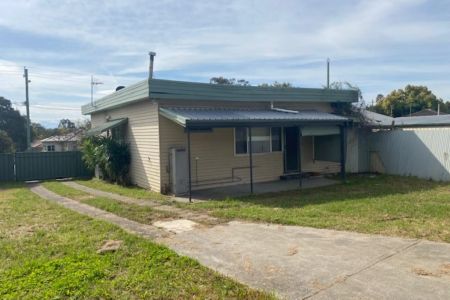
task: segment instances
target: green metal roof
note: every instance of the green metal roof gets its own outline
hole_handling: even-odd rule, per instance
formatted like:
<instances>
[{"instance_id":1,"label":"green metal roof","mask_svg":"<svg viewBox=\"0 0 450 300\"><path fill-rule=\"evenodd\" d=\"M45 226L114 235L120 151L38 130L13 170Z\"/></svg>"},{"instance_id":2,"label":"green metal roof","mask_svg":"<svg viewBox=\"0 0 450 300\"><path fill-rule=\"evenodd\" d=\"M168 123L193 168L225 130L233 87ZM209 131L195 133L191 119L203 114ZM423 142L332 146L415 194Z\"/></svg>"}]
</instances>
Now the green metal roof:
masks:
<instances>
[{"instance_id":1,"label":"green metal roof","mask_svg":"<svg viewBox=\"0 0 450 300\"><path fill-rule=\"evenodd\" d=\"M126 123L128 120L128 118L121 118L119 119L112 120L105 122L107 123L102 124L99 126L92 128L91 129L87 131L87 135L90 136L98 135L106 131L114 128Z\"/></svg>"},{"instance_id":2,"label":"green metal roof","mask_svg":"<svg viewBox=\"0 0 450 300\"><path fill-rule=\"evenodd\" d=\"M87 114L108 109L115 108L148 98L150 94L150 100L174 100L197 101L201 100L210 101L222 101L267 102L271 101L278 102L358 102L358 91L354 90L341 90L317 88L284 88L222 85L203 83L176 81L157 79L149 80L145 80L115 92L94 102L94 105L89 104L82 106L82 113Z\"/></svg>"},{"instance_id":3,"label":"green metal roof","mask_svg":"<svg viewBox=\"0 0 450 300\"><path fill-rule=\"evenodd\" d=\"M316 124L317 125L344 124L350 121L348 118L328 113L312 110L307 110L295 112L257 109L241 109L219 108L196 108L192 107L176 108L160 108L160 114L178 124L184 127L191 128L209 128L226 127L249 126L263 126L306 125Z\"/></svg>"}]
</instances>

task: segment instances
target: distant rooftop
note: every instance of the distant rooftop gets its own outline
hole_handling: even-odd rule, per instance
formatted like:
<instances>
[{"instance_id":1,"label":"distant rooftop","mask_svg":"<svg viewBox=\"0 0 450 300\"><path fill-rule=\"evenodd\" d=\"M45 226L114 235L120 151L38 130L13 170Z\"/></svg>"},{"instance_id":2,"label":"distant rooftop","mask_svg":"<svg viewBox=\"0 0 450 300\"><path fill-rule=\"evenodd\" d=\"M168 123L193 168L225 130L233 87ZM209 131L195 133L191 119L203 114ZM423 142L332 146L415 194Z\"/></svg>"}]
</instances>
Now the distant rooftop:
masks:
<instances>
[{"instance_id":1,"label":"distant rooftop","mask_svg":"<svg viewBox=\"0 0 450 300\"><path fill-rule=\"evenodd\" d=\"M78 132L74 132L63 135L57 135L49 137L45 139L41 140L41 144L43 142L77 142L81 140L81 136L82 132L80 131L76 131Z\"/></svg>"},{"instance_id":2,"label":"distant rooftop","mask_svg":"<svg viewBox=\"0 0 450 300\"><path fill-rule=\"evenodd\" d=\"M422 110L411 114L412 117L421 116L426 116L443 115L447 115L447 113L439 112L439 115L438 112L432 109L424 109Z\"/></svg>"},{"instance_id":3,"label":"distant rooftop","mask_svg":"<svg viewBox=\"0 0 450 300\"><path fill-rule=\"evenodd\" d=\"M82 106L82 113L86 115L91 113L119 107L150 98L152 100L172 100L195 101L205 100L206 101L232 101L257 102L358 102L358 91L350 89L345 90L341 90L321 88L285 88L246 86L225 85L156 79L150 80L144 80L128 87L121 89L94 102L94 105L88 104Z\"/></svg>"},{"instance_id":4,"label":"distant rooftop","mask_svg":"<svg viewBox=\"0 0 450 300\"><path fill-rule=\"evenodd\" d=\"M381 114L365 110L362 112L371 127L422 127L445 126L450 126L450 115L448 114L443 115L419 116L414 116L400 117L394 118Z\"/></svg>"}]
</instances>

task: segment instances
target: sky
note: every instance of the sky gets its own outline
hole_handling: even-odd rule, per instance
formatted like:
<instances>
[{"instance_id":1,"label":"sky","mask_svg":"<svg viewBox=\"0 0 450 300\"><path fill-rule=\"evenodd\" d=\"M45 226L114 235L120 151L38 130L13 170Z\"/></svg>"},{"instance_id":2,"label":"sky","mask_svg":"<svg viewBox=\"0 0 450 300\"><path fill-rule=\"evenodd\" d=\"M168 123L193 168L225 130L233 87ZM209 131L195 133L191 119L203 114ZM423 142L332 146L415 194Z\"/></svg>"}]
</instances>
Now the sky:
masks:
<instances>
[{"instance_id":1,"label":"sky","mask_svg":"<svg viewBox=\"0 0 450 300\"><path fill-rule=\"evenodd\" d=\"M370 104L377 94L387 94L394 89L403 88L408 84L426 85L440 98L450 101L450 1L401 0L353 1L255 0L239 1L227 0L201 1L189 0L167 1L127 0L90 1L37 0L23 1L0 0L0 95L13 101L15 107L25 112L23 104L25 99L23 71L24 65L29 69L30 89L31 119L48 127L56 126L61 118L81 120L80 106L90 102L90 78L103 83L94 87L95 100L110 93L119 85L127 86L148 77L148 51L156 51L154 78L208 82L211 77L220 76L244 79L255 85L266 82L285 81L300 87L322 87L326 82L326 58L331 59L331 81L346 81L361 88L365 103Z\"/></svg>"}]
</instances>

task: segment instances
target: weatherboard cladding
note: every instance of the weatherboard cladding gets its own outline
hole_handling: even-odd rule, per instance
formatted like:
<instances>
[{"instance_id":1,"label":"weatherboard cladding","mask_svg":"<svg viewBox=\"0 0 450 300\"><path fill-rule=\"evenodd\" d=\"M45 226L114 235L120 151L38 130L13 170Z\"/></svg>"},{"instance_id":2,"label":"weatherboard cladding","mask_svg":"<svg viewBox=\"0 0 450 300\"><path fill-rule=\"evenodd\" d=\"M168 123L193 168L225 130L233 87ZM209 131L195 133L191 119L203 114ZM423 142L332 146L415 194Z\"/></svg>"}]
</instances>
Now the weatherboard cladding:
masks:
<instances>
[{"instance_id":1,"label":"weatherboard cladding","mask_svg":"<svg viewBox=\"0 0 450 300\"><path fill-rule=\"evenodd\" d=\"M253 102L257 101L312 102L358 102L358 92L355 90L342 90L311 88L283 88L221 85L202 83L176 81L156 79L142 81L130 86L115 92L96 101L93 106L89 104L82 106L82 113L86 114L107 109L111 109L137 101L139 101L149 97L149 85L150 87L150 99L155 100L177 100L234 101Z\"/></svg>"},{"instance_id":2,"label":"weatherboard cladding","mask_svg":"<svg viewBox=\"0 0 450 300\"><path fill-rule=\"evenodd\" d=\"M160 113L170 119L183 126L190 124L211 123L209 124L219 123L224 124L228 123L237 124L244 122L323 122L329 122L340 123L348 121L347 118L323 112L313 110L299 111L298 113L290 112L285 112L273 110L263 110L237 109L215 108L188 108L184 107L182 108L160 108Z\"/></svg>"}]
</instances>

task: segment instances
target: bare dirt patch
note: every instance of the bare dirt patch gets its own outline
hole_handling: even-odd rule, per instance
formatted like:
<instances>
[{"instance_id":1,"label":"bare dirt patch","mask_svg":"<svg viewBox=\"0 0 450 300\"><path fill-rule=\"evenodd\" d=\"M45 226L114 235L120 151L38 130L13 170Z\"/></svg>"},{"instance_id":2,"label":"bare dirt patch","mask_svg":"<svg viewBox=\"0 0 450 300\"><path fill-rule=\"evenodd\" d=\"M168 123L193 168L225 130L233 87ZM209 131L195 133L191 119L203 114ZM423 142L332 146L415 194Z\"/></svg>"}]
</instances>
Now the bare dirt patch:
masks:
<instances>
[{"instance_id":1,"label":"bare dirt patch","mask_svg":"<svg viewBox=\"0 0 450 300\"><path fill-rule=\"evenodd\" d=\"M431 276L436 277L449 276L450 274L450 263L444 263L437 269L433 271L427 270L423 268L413 268L412 271L416 274L420 276Z\"/></svg>"},{"instance_id":2,"label":"bare dirt patch","mask_svg":"<svg viewBox=\"0 0 450 300\"><path fill-rule=\"evenodd\" d=\"M108 240L104 242L104 243L101 247L101 248L97 250L98 255L99 254L103 254L109 252L114 252L118 250L121 246L123 242L124 241L118 240Z\"/></svg>"}]
</instances>

